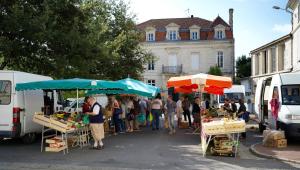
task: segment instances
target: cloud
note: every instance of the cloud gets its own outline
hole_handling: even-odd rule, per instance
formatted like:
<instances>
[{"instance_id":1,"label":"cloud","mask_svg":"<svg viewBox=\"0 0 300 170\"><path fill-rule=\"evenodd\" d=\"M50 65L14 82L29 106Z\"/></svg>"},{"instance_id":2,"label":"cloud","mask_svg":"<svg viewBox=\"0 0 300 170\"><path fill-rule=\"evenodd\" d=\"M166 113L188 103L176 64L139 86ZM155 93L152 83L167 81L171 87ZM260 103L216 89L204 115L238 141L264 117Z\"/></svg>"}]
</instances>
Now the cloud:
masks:
<instances>
[{"instance_id":1,"label":"cloud","mask_svg":"<svg viewBox=\"0 0 300 170\"><path fill-rule=\"evenodd\" d=\"M289 33L291 30L291 24L275 24L272 29L273 32L284 33Z\"/></svg>"}]
</instances>

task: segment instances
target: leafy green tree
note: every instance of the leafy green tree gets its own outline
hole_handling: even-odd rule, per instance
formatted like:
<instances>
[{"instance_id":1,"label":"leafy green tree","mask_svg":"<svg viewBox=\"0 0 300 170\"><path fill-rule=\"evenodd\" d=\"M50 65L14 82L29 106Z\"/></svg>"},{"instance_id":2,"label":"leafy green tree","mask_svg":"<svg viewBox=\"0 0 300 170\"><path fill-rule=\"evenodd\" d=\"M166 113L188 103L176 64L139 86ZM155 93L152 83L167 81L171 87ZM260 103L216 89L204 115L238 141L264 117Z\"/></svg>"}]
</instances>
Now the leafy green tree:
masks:
<instances>
[{"instance_id":1,"label":"leafy green tree","mask_svg":"<svg viewBox=\"0 0 300 170\"><path fill-rule=\"evenodd\" d=\"M0 69L8 68L16 70L26 71L39 74L49 75L56 78L82 77L85 78L110 79L116 79L123 78L129 74L133 77L137 78L143 70L143 66L147 61L149 55L138 46L140 36L135 28L134 17L127 14L128 8L123 1L89 0L62 0L58 1L46 0L33 1L25 0L1 0L0 5L0 57Z\"/></svg>"},{"instance_id":2,"label":"leafy green tree","mask_svg":"<svg viewBox=\"0 0 300 170\"><path fill-rule=\"evenodd\" d=\"M244 55L240 57L239 57L236 62L236 74L237 78L243 78L251 76L251 59L249 56L248 58Z\"/></svg>"},{"instance_id":3,"label":"leafy green tree","mask_svg":"<svg viewBox=\"0 0 300 170\"><path fill-rule=\"evenodd\" d=\"M217 66L211 66L208 72L208 74L220 76L222 76L222 74L221 69Z\"/></svg>"}]
</instances>

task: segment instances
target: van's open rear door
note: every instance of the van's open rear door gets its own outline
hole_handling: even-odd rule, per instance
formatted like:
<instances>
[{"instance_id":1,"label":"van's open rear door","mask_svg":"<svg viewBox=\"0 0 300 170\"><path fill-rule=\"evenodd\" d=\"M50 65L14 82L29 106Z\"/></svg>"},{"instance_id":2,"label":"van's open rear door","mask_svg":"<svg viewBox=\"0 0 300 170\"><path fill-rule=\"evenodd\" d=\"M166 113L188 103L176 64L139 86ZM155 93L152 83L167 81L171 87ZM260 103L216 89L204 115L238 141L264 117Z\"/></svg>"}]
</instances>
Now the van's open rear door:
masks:
<instances>
[{"instance_id":1,"label":"van's open rear door","mask_svg":"<svg viewBox=\"0 0 300 170\"><path fill-rule=\"evenodd\" d=\"M0 137L10 137L12 131L13 119L13 109L14 97L13 95L15 92L13 84L14 84L13 75L13 73L9 72L1 72L0 75Z\"/></svg>"}]
</instances>

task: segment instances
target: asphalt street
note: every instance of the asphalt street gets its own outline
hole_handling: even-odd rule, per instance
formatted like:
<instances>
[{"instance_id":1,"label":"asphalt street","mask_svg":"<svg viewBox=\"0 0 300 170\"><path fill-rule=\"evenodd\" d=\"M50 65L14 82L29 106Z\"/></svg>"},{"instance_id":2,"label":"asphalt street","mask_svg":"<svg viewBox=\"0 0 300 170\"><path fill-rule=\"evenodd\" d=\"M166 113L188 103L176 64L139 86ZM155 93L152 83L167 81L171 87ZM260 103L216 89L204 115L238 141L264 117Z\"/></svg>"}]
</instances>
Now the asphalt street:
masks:
<instances>
[{"instance_id":1,"label":"asphalt street","mask_svg":"<svg viewBox=\"0 0 300 170\"><path fill-rule=\"evenodd\" d=\"M300 169L300 165L281 161L257 157L249 152L249 146L254 143L261 141L261 134L253 130L247 133L247 140L242 142L240 147L239 154L237 158L228 157L212 156L203 157L200 144L200 136L191 134L192 130L177 130L176 135L169 135L166 130L154 131L147 129L143 129L143 131L112 136L107 136L105 140L105 146L104 150L92 150L87 147L82 149L78 148L71 149L69 154L63 155L63 153L40 153L40 141L30 145L25 145L17 140L7 140L0 142L0 169L10 170L25 169L37 169L41 170L48 169L58 169L75 170L102 169L106 170L117 169L163 169L161 170L171 169L231 169Z\"/></svg>"}]
</instances>

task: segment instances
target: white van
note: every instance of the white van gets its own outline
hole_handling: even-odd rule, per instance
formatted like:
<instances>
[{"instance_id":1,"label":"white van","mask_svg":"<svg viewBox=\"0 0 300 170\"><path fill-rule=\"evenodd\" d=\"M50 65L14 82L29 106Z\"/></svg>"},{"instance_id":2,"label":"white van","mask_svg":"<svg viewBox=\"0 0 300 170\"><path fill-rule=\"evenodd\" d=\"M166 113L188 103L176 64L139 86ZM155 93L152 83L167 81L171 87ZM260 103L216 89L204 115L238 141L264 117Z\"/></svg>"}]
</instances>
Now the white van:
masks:
<instances>
[{"instance_id":1,"label":"white van","mask_svg":"<svg viewBox=\"0 0 300 170\"><path fill-rule=\"evenodd\" d=\"M244 85L234 85L230 88L228 88L224 89L224 95L219 95L217 96L217 100L218 106L216 107L220 108L223 104L224 105L225 98L227 98L231 100L234 100L237 106L237 109L239 109L239 102L238 104L239 99L245 99L245 89ZM244 102L245 102L246 109L247 108L247 104L245 100Z\"/></svg>"},{"instance_id":2,"label":"white van","mask_svg":"<svg viewBox=\"0 0 300 170\"><path fill-rule=\"evenodd\" d=\"M42 127L32 121L34 112L43 111L48 114L62 109L61 103L58 101L59 95L56 91L29 90L25 91L16 91L15 88L17 83L24 83L28 82L48 80L52 80L52 78L50 77L27 73L23 72L13 71L5 71L1 70L0 73L0 140L4 138L16 138L21 137L24 143L30 143L34 141L36 137L36 133L42 132Z\"/></svg>"},{"instance_id":3,"label":"white van","mask_svg":"<svg viewBox=\"0 0 300 170\"><path fill-rule=\"evenodd\" d=\"M278 93L279 104L278 121L278 128L279 128L285 131L288 137L300 137L300 73L283 73L281 74L276 74L270 77L266 78L261 78L257 83L256 91L255 96L255 112L258 116L259 120L260 130L263 131L267 127L274 129L276 128L276 123L273 118L271 110L271 106L270 102L272 98L274 92Z\"/></svg>"}]
</instances>

